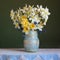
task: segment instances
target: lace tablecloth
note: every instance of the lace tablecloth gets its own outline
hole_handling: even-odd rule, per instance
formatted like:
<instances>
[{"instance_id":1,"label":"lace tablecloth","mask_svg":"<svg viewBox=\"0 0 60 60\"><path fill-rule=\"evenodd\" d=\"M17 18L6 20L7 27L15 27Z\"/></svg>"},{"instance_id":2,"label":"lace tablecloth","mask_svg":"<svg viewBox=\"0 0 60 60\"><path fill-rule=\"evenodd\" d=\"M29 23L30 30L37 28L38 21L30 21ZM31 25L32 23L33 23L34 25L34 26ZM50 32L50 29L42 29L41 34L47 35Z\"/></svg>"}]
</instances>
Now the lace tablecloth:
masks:
<instances>
[{"instance_id":1,"label":"lace tablecloth","mask_svg":"<svg viewBox=\"0 0 60 60\"><path fill-rule=\"evenodd\" d=\"M0 49L0 60L60 60L60 49L39 49L38 52L25 52L24 49L20 49L16 48L18 49Z\"/></svg>"}]
</instances>

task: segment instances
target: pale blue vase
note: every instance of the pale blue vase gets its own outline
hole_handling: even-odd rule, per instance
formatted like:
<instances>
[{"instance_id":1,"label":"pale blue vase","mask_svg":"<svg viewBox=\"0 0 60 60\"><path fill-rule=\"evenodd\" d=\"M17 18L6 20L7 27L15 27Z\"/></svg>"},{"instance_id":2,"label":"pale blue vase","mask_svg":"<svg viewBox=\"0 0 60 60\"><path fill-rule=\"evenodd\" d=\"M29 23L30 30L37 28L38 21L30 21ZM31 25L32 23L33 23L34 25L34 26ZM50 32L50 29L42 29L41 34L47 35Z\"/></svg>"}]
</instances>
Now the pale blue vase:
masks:
<instances>
[{"instance_id":1,"label":"pale blue vase","mask_svg":"<svg viewBox=\"0 0 60 60\"><path fill-rule=\"evenodd\" d=\"M35 52L38 51L39 47L39 41L37 31L30 31L29 33L25 35L24 41L24 45L25 51Z\"/></svg>"}]
</instances>

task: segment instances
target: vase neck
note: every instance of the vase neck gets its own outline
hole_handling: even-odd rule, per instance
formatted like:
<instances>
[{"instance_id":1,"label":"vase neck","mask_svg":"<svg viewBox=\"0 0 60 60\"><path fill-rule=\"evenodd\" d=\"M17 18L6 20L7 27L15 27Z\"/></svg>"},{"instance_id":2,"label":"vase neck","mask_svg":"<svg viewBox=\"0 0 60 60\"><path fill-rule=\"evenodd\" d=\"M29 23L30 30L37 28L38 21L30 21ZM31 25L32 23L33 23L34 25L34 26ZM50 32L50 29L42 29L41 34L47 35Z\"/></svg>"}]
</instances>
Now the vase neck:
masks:
<instances>
[{"instance_id":1,"label":"vase neck","mask_svg":"<svg viewBox=\"0 0 60 60\"><path fill-rule=\"evenodd\" d=\"M37 34L37 31L32 31L34 30L30 31L29 30L29 34L33 34L31 35L36 34Z\"/></svg>"},{"instance_id":2,"label":"vase neck","mask_svg":"<svg viewBox=\"0 0 60 60\"><path fill-rule=\"evenodd\" d=\"M37 31L31 31L33 30L29 31L30 32L26 35L30 36L28 35L33 36L37 36L37 34L38 36Z\"/></svg>"}]
</instances>

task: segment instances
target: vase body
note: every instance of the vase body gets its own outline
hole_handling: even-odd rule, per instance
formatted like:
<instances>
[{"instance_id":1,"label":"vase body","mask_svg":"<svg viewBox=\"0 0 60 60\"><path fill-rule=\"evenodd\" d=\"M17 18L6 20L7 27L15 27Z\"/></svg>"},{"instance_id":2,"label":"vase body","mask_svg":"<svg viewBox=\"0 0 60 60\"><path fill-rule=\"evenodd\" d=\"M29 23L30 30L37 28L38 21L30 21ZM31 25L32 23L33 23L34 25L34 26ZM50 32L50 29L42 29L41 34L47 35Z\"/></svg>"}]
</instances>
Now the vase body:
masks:
<instances>
[{"instance_id":1,"label":"vase body","mask_svg":"<svg viewBox=\"0 0 60 60\"><path fill-rule=\"evenodd\" d=\"M24 45L25 51L28 51L33 52L38 51L39 47L39 41L37 31L29 31L29 33L25 35L24 41Z\"/></svg>"}]
</instances>

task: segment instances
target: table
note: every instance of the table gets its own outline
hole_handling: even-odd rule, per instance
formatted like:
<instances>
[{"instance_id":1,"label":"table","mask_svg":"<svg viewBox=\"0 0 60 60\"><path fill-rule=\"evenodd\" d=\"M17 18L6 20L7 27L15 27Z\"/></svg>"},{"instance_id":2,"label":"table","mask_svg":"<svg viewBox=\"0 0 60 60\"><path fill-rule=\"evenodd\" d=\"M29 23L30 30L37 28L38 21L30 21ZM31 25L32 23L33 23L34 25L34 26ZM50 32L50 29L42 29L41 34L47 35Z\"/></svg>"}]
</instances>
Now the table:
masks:
<instances>
[{"instance_id":1,"label":"table","mask_svg":"<svg viewBox=\"0 0 60 60\"><path fill-rule=\"evenodd\" d=\"M16 48L18 49L0 49L0 60L60 60L60 49L39 49L38 52L25 52L24 49L20 49Z\"/></svg>"}]
</instances>

